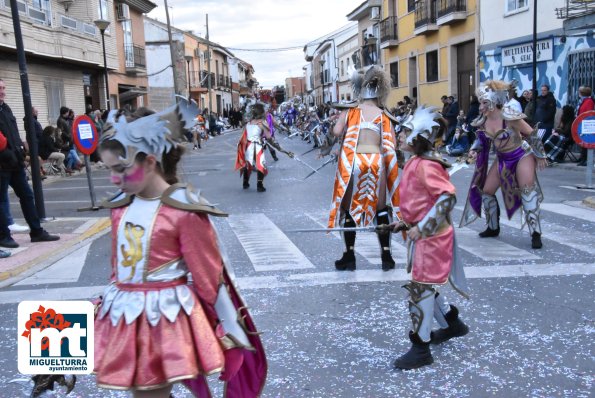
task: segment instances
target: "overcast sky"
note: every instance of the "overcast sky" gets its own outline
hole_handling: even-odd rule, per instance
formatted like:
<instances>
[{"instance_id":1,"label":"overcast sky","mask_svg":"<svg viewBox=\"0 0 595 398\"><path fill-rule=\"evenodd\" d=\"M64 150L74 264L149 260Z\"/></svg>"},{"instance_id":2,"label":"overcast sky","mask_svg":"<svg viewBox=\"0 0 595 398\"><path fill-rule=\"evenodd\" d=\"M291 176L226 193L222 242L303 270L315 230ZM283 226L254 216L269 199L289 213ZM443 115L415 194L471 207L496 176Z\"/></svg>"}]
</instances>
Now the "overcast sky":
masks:
<instances>
[{"instance_id":1,"label":"overcast sky","mask_svg":"<svg viewBox=\"0 0 595 398\"><path fill-rule=\"evenodd\" d=\"M348 24L346 15L356 8L364 0L301 0L297 1L283 0L168 0L172 25L183 30L191 30L203 38L206 34L205 14L209 14L209 34L211 40L229 48L252 49L267 49L299 46L300 49L281 52L254 52L230 50L238 57L252 64L256 70L255 75L261 85L270 89L275 85L283 85L286 77L303 75L302 67L306 64L302 48L307 43ZM148 16L166 22L164 0L151 0L159 6Z\"/></svg>"}]
</instances>

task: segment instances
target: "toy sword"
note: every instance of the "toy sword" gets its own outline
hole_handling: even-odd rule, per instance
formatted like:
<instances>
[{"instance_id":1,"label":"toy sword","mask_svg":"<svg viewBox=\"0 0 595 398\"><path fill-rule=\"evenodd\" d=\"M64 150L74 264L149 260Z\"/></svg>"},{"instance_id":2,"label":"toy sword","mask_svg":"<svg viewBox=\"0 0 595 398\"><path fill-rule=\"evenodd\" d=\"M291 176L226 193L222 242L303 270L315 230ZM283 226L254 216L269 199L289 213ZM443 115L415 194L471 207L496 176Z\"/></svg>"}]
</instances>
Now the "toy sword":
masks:
<instances>
[{"instance_id":1,"label":"toy sword","mask_svg":"<svg viewBox=\"0 0 595 398\"><path fill-rule=\"evenodd\" d=\"M316 173L321 169L330 163L336 160L336 156L332 156L320 166L318 168L314 169L314 171L308 174L303 180L305 180L310 177Z\"/></svg>"},{"instance_id":2,"label":"toy sword","mask_svg":"<svg viewBox=\"0 0 595 398\"><path fill-rule=\"evenodd\" d=\"M377 226L357 227L348 227L326 228L302 229L291 230L285 231L292 233L299 233L322 232L398 232L410 228L404 223L401 222L394 227L394 228L386 224L382 224Z\"/></svg>"}]
</instances>

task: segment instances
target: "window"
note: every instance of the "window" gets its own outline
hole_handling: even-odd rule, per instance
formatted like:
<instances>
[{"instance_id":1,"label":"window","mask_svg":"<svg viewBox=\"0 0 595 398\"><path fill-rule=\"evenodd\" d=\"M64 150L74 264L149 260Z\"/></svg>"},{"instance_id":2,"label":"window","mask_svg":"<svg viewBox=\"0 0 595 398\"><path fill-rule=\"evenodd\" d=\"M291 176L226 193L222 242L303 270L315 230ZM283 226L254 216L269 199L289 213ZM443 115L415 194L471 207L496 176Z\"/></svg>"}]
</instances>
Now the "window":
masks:
<instances>
[{"instance_id":1,"label":"window","mask_svg":"<svg viewBox=\"0 0 595 398\"><path fill-rule=\"evenodd\" d=\"M431 51L426 53L426 82L433 82L438 81L438 51Z\"/></svg>"},{"instance_id":2,"label":"window","mask_svg":"<svg viewBox=\"0 0 595 398\"><path fill-rule=\"evenodd\" d=\"M349 73L350 63L350 58L347 58L346 61L346 67L347 73Z\"/></svg>"},{"instance_id":3,"label":"window","mask_svg":"<svg viewBox=\"0 0 595 398\"><path fill-rule=\"evenodd\" d=\"M46 80L44 84L45 88L48 107L48 118L50 123L54 123L58 118L60 114L59 111L61 106L64 102L64 86L63 81L59 80Z\"/></svg>"},{"instance_id":4,"label":"window","mask_svg":"<svg viewBox=\"0 0 595 398\"><path fill-rule=\"evenodd\" d=\"M521 11L523 9L527 9L528 7L528 0L506 0L506 12L508 13L517 11Z\"/></svg>"},{"instance_id":5,"label":"window","mask_svg":"<svg viewBox=\"0 0 595 398\"><path fill-rule=\"evenodd\" d=\"M132 29L131 20L123 20L122 23L124 48L125 58L125 63L127 67L135 67L134 56L134 51L132 37Z\"/></svg>"},{"instance_id":6,"label":"window","mask_svg":"<svg viewBox=\"0 0 595 398\"><path fill-rule=\"evenodd\" d=\"M110 20L109 19L109 9L108 0L99 0L98 5L98 15L100 19Z\"/></svg>"},{"instance_id":7,"label":"window","mask_svg":"<svg viewBox=\"0 0 595 398\"><path fill-rule=\"evenodd\" d=\"M413 12L415 9L416 0L407 0L407 12Z\"/></svg>"},{"instance_id":8,"label":"window","mask_svg":"<svg viewBox=\"0 0 595 398\"><path fill-rule=\"evenodd\" d=\"M391 83L391 87L398 87L399 82L398 77L398 70L399 64L397 60L396 62L390 63L390 71Z\"/></svg>"}]
</instances>

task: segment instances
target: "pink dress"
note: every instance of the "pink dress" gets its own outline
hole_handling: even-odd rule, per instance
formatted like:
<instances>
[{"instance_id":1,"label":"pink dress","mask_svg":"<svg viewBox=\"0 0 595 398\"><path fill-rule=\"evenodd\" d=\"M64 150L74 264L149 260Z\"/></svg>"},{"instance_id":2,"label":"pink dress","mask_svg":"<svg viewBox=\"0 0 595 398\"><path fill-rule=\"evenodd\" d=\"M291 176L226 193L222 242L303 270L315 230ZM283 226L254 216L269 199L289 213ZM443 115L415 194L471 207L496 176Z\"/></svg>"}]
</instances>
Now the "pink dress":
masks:
<instances>
[{"instance_id":1,"label":"pink dress","mask_svg":"<svg viewBox=\"0 0 595 398\"><path fill-rule=\"evenodd\" d=\"M436 161L415 156L406 163L402 175L400 186L401 197L400 208L403 220L408 224L415 225L423 219L433 207L440 196L444 194L455 195L455 188L450 181L448 173L441 164ZM434 235L420 238L416 242L408 241L408 270L411 270L413 281L425 284L443 284L447 282L452 268L454 255L454 229L450 222L445 222Z\"/></svg>"},{"instance_id":2,"label":"pink dress","mask_svg":"<svg viewBox=\"0 0 595 398\"><path fill-rule=\"evenodd\" d=\"M215 230L206 214L225 215L203 203L197 195L194 201L187 200L193 193L182 184L171 187L161 198L149 199L120 195L111 206L112 232L111 283L104 292L101 304L97 308L95 323L95 369L98 385L105 388L151 390L182 380L198 397L211 397L204 376L234 368L239 370L233 378L227 379L227 397L257 397L263 389L267 368L263 348L249 313L230 280L225 268ZM234 319L243 319L241 330L233 325ZM219 313L227 310L225 323Z\"/></svg>"}]
</instances>

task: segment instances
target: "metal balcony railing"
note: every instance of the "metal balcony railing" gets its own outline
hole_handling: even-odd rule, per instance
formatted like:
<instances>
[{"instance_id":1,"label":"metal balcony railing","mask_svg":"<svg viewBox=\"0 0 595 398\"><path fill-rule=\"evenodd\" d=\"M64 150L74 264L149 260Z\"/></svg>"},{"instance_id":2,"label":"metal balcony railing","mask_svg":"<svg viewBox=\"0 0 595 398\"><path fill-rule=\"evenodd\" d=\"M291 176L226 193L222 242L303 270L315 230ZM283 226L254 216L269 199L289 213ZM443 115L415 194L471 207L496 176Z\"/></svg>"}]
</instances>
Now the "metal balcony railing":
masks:
<instances>
[{"instance_id":1,"label":"metal balcony railing","mask_svg":"<svg viewBox=\"0 0 595 398\"><path fill-rule=\"evenodd\" d=\"M566 7L557 8L555 9L556 13L558 19L567 19L581 17L595 13L595 1L591 0L566 0Z\"/></svg>"},{"instance_id":2,"label":"metal balcony railing","mask_svg":"<svg viewBox=\"0 0 595 398\"><path fill-rule=\"evenodd\" d=\"M415 13L415 29L426 25L432 24L436 24L437 12L437 0L419 0L416 4Z\"/></svg>"},{"instance_id":3,"label":"metal balcony railing","mask_svg":"<svg viewBox=\"0 0 595 398\"><path fill-rule=\"evenodd\" d=\"M206 71L201 71L201 77L200 84L201 82L201 87L206 88L208 88L209 83L209 79L207 78L208 72ZM211 84L211 88L215 88L216 78L215 73L211 72L210 77Z\"/></svg>"},{"instance_id":4,"label":"metal balcony railing","mask_svg":"<svg viewBox=\"0 0 595 398\"><path fill-rule=\"evenodd\" d=\"M395 16L391 16L381 21L380 26L380 42L382 43L393 40L398 40L398 33L397 26L398 18Z\"/></svg>"},{"instance_id":5,"label":"metal balcony railing","mask_svg":"<svg viewBox=\"0 0 595 398\"><path fill-rule=\"evenodd\" d=\"M146 68L145 52L145 48L137 45L129 44L124 44L125 64L126 68Z\"/></svg>"},{"instance_id":6,"label":"metal balcony railing","mask_svg":"<svg viewBox=\"0 0 595 398\"><path fill-rule=\"evenodd\" d=\"M457 12L466 12L466 6L467 0L440 0L438 4L437 17L440 18L449 14Z\"/></svg>"}]
</instances>

